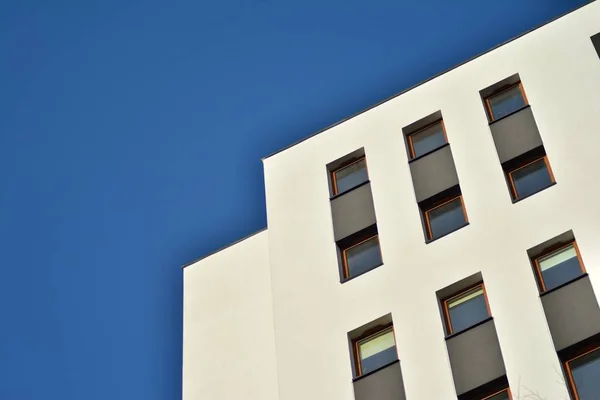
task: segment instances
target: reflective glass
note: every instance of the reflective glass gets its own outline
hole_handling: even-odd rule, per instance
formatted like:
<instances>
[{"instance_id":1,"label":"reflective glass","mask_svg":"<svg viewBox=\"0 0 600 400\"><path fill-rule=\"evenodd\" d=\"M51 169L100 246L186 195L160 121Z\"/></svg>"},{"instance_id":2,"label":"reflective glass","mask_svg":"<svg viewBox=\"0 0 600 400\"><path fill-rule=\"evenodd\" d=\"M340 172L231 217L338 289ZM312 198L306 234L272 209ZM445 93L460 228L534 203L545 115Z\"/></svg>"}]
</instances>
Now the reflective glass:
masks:
<instances>
[{"instance_id":1,"label":"reflective glass","mask_svg":"<svg viewBox=\"0 0 600 400\"><path fill-rule=\"evenodd\" d=\"M461 198L459 197L439 207L433 209L427 212L430 230L430 239L434 239L452 231L462 226L466 223L466 218L463 210Z\"/></svg>"},{"instance_id":2,"label":"reflective glass","mask_svg":"<svg viewBox=\"0 0 600 400\"><path fill-rule=\"evenodd\" d=\"M513 172L511 174L512 179L516 193L516 198L522 198L535 193L551 185L553 182L544 159L540 159Z\"/></svg>"},{"instance_id":3,"label":"reflective glass","mask_svg":"<svg viewBox=\"0 0 600 400\"><path fill-rule=\"evenodd\" d=\"M574 244L556 251L548 255L538 259L538 264L546 290L549 290L573 279L581 275L583 272Z\"/></svg>"},{"instance_id":4,"label":"reflective glass","mask_svg":"<svg viewBox=\"0 0 600 400\"><path fill-rule=\"evenodd\" d=\"M367 181L368 177L366 165L366 161L364 158L356 162L340 169L334 172L334 177L337 190L336 194L342 193L359 185Z\"/></svg>"},{"instance_id":5,"label":"reflective glass","mask_svg":"<svg viewBox=\"0 0 600 400\"><path fill-rule=\"evenodd\" d=\"M413 158L418 157L440 147L446 143L445 135L443 129L442 123L440 122L410 136L410 140L412 144L413 152L414 153Z\"/></svg>"},{"instance_id":6,"label":"reflective glass","mask_svg":"<svg viewBox=\"0 0 600 400\"><path fill-rule=\"evenodd\" d=\"M360 361L362 374L368 373L397 359L397 354L395 346L395 340L393 330L389 329L382 333L366 339L358 343L360 357Z\"/></svg>"},{"instance_id":7,"label":"reflective glass","mask_svg":"<svg viewBox=\"0 0 600 400\"><path fill-rule=\"evenodd\" d=\"M599 349L571 361L569 364L571 372L579 400L597 400L600 393L600 349Z\"/></svg>"},{"instance_id":8,"label":"reflective glass","mask_svg":"<svg viewBox=\"0 0 600 400\"><path fill-rule=\"evenodd\" d=\"M519 85L517 85L509 89L489 98L489 102L492 112L494 121L495 120L507 115L521 108L526 105L525 101L522 95Z\"/></svg>"},{"instance_id":9,"label":"reflective glass","mask_svg":"<svg viewBox=\"0 0 600 400\"><path fill-rule=\"evenodd\" d=\"M370 269L382 264L382 258L378 238L376 235L375 237L347 249L345 253L349 277L355 276Z\"/></svg>"},{"instance_id":10,"label":"reflective glass","mask_svg":"<svg viewBox=\"0 0 600 400\"><path fill-rule=\"evenodd\" d=\"M476 288L448 301L447 302L448 311L453 333L461 331L472 326L489 317L485 298L483 288L480 286Z\"/></svg>"}]
</instances>

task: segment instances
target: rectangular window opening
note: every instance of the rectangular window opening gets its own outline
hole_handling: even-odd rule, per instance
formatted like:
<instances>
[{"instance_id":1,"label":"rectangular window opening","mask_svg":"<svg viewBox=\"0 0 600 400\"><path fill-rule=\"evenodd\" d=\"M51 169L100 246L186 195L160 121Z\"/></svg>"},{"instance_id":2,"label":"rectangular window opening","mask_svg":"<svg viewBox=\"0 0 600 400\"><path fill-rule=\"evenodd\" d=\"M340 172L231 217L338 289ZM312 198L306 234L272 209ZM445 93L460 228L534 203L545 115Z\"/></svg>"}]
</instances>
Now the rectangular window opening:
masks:
<instances>
[{"instance_id":1,"label":"rectangular window opening","mask_svg":"<svg viewBox=\"0 0 600 400\"><path fill-rule=\"evenodd\" d=\"M492 316L491 315L483 282L478 284L443 301L443 308L448 336L449 335L462 331Z\"/></svg>"},{"instance_id":2,"label":"rectangular window opening","mask_svg":"<svg viewBox=\"0 0 600 400\"><path fill-rule=\"evenodd\" d=\"M518 166L507 171L508 180L510 184L511 195L514 201L527 197L540 191L550 186L556 182L548 160L547 156L545 156L529 161L523 163Z\"/></svg>"},{"instance_id":3,"label":"rectangular window opening","mask_svg":"<svg viewBox=\"0 0 600 400\"><path fill-rule=\"evenodd\" d=\"M596 347L591 350L584 352L569 360L565 363L565 367L568 380L569 388L576 400L593 400L597 399L600 392L600 347Z\"/></svg>"},{"instance_id":4,"label":"rectangular window opening","mask_svg":"<svg viewBox=\"0 0 600 400\"><path fill-rule=\"evenodd\" d=\"M353 243L342 249L342 258L344 278L350 278L361 274L383 264L378 235L373 235Z\"/></svg>"},{"instance_id":5,"label":"rectangular window opening","mask_svg":"<svg viewBox=\"0 0 600 400\"><path fill-rule=\"evenodd\" d=\"M331 171L333 191L333 195L337 195L343 193L368 181L369 180L366 162L365 156L346 164L339 168Z\"/></svg>"},{"instance_id":6,"label":"rectangular window opening","mask_svg":"<svg viewBox=\"0 0 600 400\"><path fill-rule=\"evenodd\" d=\"M445 127L443 120L439 120L431 124L430 124L425 127L407 135L407 137L411 159L415 159L440 147L448 143Z\"/></svg>"},{"instance_id":7,"label":"rectangular window opening","mask_svg":"<svg viewBox=\"0 0 600 400\"><path fill-rule=\"evenodd\" d=\"M505 388L493 394L483 398L480 400L512 400L511 392L510 392L509 388Z\"/></svg>"},{"instance_id":8,"label":"rectangular window opening","mask_svg":"<svg viewBox=\"0 0 600 400\"><path fill-rule=\"evenodd\" d=\"M369 331L361 337L354 340L353 344L354 358L356 366L356 373L357 377L364 375L393 362L398 359L395 340L394 332L392 324L384 327L378 327Z\"/></svg>"},{"instance_id":9,"label":"rectangular window opening","mask_svg":"<svg viewBox=\"0 0 600 400\"><path fill-rule=\"evenodd\" d=\"M426 226L427 240L433 240L453 231L469 223L462 195L459 195L448 200L442 202L424 211Z\"/></svg>"},{"instance_id":10,"label":"rectangular window opening","mask_svg":"<svg viewBox=\"0 0 600 400\"><path fill-rule=\"evenodd\" d=\"M552 289L570 281L580 276L586 272L577 244L574 240L573 242L553 249L534 259L533 262L538 283L542 293Z\"/></svg>"},{"instance_id":11,"label":"rectangular window opening","mask_svg":"<svg viewBox=\"0 0 600 400\"><path fill-rule=\"evenodd\" d=\"M522 85L520 81L519 83L503 88L489 96L485 100L487 110L490 121L494 121L512 113L529 104Z\"/></svg>"}]
</instances>

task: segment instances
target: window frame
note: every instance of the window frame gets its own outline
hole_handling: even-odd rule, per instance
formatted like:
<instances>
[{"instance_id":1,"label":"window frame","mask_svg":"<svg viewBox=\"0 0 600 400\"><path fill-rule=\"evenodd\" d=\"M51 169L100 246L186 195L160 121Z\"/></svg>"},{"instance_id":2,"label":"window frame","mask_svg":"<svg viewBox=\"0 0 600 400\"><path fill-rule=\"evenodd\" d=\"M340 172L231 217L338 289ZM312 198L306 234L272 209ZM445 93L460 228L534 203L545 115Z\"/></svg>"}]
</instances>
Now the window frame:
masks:
<instances>
[{"instance_id":1,"label":"window frame","mask_svg":"<svg viewBox=\"0 0 600 400\"><path fill-rule=\"evenodd\" d=\"M572 240L565 244L566 243L561 244L551 247L538 256L533 258L534 270L540 288L541 294L547 292L546 286L543 277L539 263L539 260L552 254L568 247L572 246L574 247L579 264L582 273L580 276L586 273L585 265L584 264L576 240Z\"/></svg>"},{"instance_id":2,"label":"window frame","mask_svg":"<svg viewBox=\"0 0 600 400\"><path fill-rule=\"evenodd\" d=\"M490 100L499 95L513 89L518 86L521 94L524 101L524 107L529 105L529 103L521 81L517 83L505 86L494 92L485 98L486 109L490 122L496 121L498 119L494 116Z\"/></svg>"},{"instance_id":3,"label":"window frame","mask_svg":"<svg viewBox=\"0 0 600 400\"><path fill-rule=\"evenodd\" d=\"M426 227L426 232L427 240L430 241L438 238L433 238L431 227L430 218L429 214L436 209L441 207L451 202L456 200L458 197L460 200L462 209L465 220L465 222L463 226L469 223L468 217L462 194L455 195L450 198L446 198L436 205L424 210L425 223Z\"/></svg>"},{"instance_id":4,"label":"window frame","mask_svg":"<svg viewBox=\"0 0 600 400\"><path fill-rule=\"evenodd\" d=\"M396 350L396 356L397 354L397 346L394 327L392 322L384 325L380 325L368 330L363 334L356 338L352 340L352 345L354 362L355 366L356 378L363 376L362 369L360 354L360 348L359 344L369 339L372 339L387 333L391 330L394 340L394 346Z\"/></svg>"},{"instance_id":5,"label":"window frame","mask_svg":"<svg viewBox=\"0 0 600 400\"><path fill-rule=\"evenodd\" d=\"M501 392L505 392L508 394L508 398L511 399L512 399L512 395L509 387L506 387L483 398L480 400L488 400L497 395L503 393Z\"/></svg>"},{"instance_id":6,"label":"window frame","mask_svg":"<svg viewBox=\"0 0 600 400\"><path fill-rule=\"evenodd\" d=\"M335 169L331 170L331 176L333 196L335 196L341 193L345 193L345 192L354 188L354 187L343 192L338 191L336 174L342 170L351 166L361 161L365 160L365 169L367 173L367 182L369 179L368 168L366 162L366 156L363 155L357 159L341 165L341 166Z\"/></svg>"},{"instance_id":7,"label":"window frame","mask_svg":"<svg viewBox=\"0 0 600 400\"><path fill-rule=\"evenodd\" d=\"M442 301L443 305L444 320L446 326L447 336L466 330L471 328L472 326L463 329L457 332L453 329L450 317L448 302L457 298L477 288L481 287L483 291L483 294L489 319L492 315L488 300L484 282L480 282L470 286L460 291L453 295L446 298Z\"/></svg>"},{"instance_id":8,"label":"window frame","mask_svg":"<svg viewBox=\"0 0 600 400\"><path fill-rule=\"evenodd\" d=\"M569 390L574 396L574 400L578 400L580 399L577 388L574 381L571 368L569 364L570 363L575 360L582 357L594 352L600 351L600 344L590 348L579 353L575 356L569 359L564 362L564 366L567 374Z\"/></svg>"},{"instance_id":9,"label":"window frame","mask_svg":"<svg viewBox=\"0 0 600 400\"><path fill-rule=\"evenodd\" d=\"M548 159L547 155L543 155L532 160L523 162L519 166L509 170L507 174L510 185L510 190L512 198L516 201L525 198L523 197L519 197L516 188L513 177L513 174L519 170L524 168L543 159L545 164L551 180L553 185L556 181L554 175Z\"/></svg>"},{"instance_id":10,"label":"window frame","mask_svg":"<svg viewBox=\"0 0 600 400\"><path fill-rule=\"evenodd\" d=\"M378 236L379 236L377 232L373 234L361 239L355 243L345 248L341 249L342 255L342 263L344 276L343 279L350 279L351 277L349 273L349 270L347 256L347 251L364 243L377 237L377 239L379 246L380 257L381 255L382 257L380 244ZM370 269L377 267L375 266Z\"/></svg>"},{"instance_id":11,"label":"window frame","mask_svg":"<svg viewBox=\"0 0 600 400\"><path fill-rule=\"evenodd\" d=\"M449 143L444 122L443 118L435 121L421 128L420 128L413 132L406 135L408 143L409 150L410 160L413 160L419 158L415 156L415 151L412 137L438 124L441 124L443 134L445 139L445 143L444 145ZM434 149L430 151L438 150L441 146Z\"/></svg>"}]
</instances>

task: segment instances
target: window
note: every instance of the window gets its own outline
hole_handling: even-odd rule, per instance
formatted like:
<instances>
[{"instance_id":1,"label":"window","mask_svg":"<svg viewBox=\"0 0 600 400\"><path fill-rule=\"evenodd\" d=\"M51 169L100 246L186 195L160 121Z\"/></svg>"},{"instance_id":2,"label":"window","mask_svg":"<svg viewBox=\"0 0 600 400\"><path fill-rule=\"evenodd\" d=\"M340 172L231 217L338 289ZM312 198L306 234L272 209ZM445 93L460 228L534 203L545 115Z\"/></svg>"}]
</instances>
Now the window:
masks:
<instances>
[{"instance_id":1,"label":"window","mask_svg":"<svg viewBox=\"0 0 600 400\"><path fill-rule=\"evenodd\" d=\"M354 356L356 364L356 375L359 376L366 374L386 365L398 359L395 344L395 340L393 326L388 326L373 333L367 336L354 341Z\"/></svg>"},{"instance_id":2,"label":"window","mask_svg":"<svg viewBox=\"0 0 600 400\"><path fill-rule=\"evenodd\" d=\"M447 139L443 121L440 120L422 129L408 135L408 140L411 158L414 159L440 147L447 143Z\"/></svg>"},{"instance_id":3,"label":"window","mask_svg":"<svg viewBox=\"0 0 600 400\"><path fill-rule=\"evenodd\" d=\"M510 391L508 388L507 388L488 396L481 399L484 400L510 400L512 399Z\"/></svg>"},{"instance_id":4,"label":"window","mask_svg":"<svg viewBox=\"0 0 600 400\"><path fill-rule=\"evenodd\" d=\"M554 288L572 280L586 272L576 242L573 242L565 246L562 246L539 257L534 259L534 262L537 278L542 291L543 292Z\"/></svg>"},{"instance_id":5,"label":"window","mask_svg":"<svg viewBox=\"0 0 600 400\"><path fill-rule=\"evenodd\" d=\"M566 362L566 369L570 388L576 400L594 400L598 399L598 393L600 393L600 347L584 353Z\"/></svg>"},{"instance_id":6,"label":"window","mask_svg":"<svg viewBox=\"0 0 600 400\"><path fill-rule=\"evenodd\" d=\"M466 329L490 317L491 315L488 304L483 283L481 283L456 295L444 300L444 310L448 334L452 334Z\"/></svg>"},{"instance_id":7,"label":"window","mask_svg":"<svg viewBox=\"0 0 600 400\"><path fill-rule=\"evenodd\" d=\"M540 158L520 166L508 172L508 175L511 187L511 193L514 200L517 200L529 196L550 186L555 182L553 174L546 156Z\"/></svg>"},{"instance_id":8,"label":"window","mask_svg":"<svg viewBox=\"0 0 600 400\"><path fill-rule=\"evenodd\" d=\"M333 189L333 194L336 195L347 191L367 181L368 181L368 176L365 156L331 172L332 173Z\"/></svg>"},{"instance_id":9,"label":"window","mask_svg":"<svg viewBox=\"0 0 600 400\"><path fill-rule=\"evenodd\" d=\"M490 120L493 121L512 113L527 105L527 100L521 83L509 87L499 91L486 98L486 104Z\"/></svg>"},{"instance_id":10,"label":"window","mask_svg":"<svg viewBox=\"0 0 600 400\"><path fill-rule=\"evenodd\" d=\"M468 221L463 201L461 196L457 196L425 211L425 216L427 232L427 239L432 240L438 238L459 228L467 224Z\"/></svg>"},{"instance_id":11,"label":"window","mask_svg":"<svg viewBox=\"0 0 600 400\"><path fill-rule=\"evenodd\" d=\"M378 236L375 235L352 245L342 250L343 265L345 278L353 277L370 270L382 264L382 258L380 249Z\"/></svg>"},{"instance_id":12,"label":"window","mask_svg":"<svg viewBox=\"0 0 600 400\"><path fill-rule=\"evenodd\" d=\"M591 37L592 43L599 57L600 57L600 33L598 33L592 36Z\"/></svg>"}]
</instances>

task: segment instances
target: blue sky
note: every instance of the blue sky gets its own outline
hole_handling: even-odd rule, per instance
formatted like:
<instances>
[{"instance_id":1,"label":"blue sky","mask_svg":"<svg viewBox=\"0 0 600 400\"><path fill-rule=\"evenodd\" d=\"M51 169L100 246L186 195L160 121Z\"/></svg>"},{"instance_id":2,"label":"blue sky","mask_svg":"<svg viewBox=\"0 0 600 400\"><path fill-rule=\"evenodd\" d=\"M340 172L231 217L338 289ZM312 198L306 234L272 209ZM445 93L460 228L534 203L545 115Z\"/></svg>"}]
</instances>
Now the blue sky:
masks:
<instances>
[{"instance_id":1,"label":"blue sky","mask_svg":"<svg viewBox=\"0 0 600 400\"><path fill-rule=\"evenodd\" d=\"M11 0L0 4L0 312L0 400L176 399L181 398L182 264L266 226L261 157L385 98L581 4L584 0L423 1L289 0L151 1L71 1Z\"/></svg>"}]
</instances>

